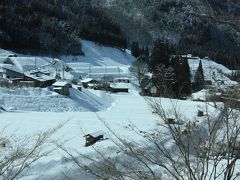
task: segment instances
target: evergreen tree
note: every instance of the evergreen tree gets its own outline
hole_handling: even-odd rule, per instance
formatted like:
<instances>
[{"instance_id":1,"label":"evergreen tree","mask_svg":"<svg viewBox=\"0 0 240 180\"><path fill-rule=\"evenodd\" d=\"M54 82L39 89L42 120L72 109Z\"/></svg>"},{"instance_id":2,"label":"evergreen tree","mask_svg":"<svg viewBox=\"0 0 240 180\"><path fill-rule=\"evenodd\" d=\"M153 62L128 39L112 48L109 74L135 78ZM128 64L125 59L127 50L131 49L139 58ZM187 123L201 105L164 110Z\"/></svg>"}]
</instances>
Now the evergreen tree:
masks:
<instances>
[{"instance_id":1,"label":"evergreen tree","mask_svg":"<svg viewBox=\"0 0 240 180\"><path fill-rule=\"evenodd\" d=\"M154 72L156 67L156 65L160 65L162 64L168 67L169 65L169 59L170 53L168 43L164 43L164 41L160 39L159 39L155 41L154 46L151 57L150 56L149 68L150 66L150 71Z\"/></svg>"},{"instance_id":2,"label":"evergreen tree","mask_svg":"<svg viewBox=\"0 0 240 180\"><path fill-rule=\"evenodd\" d=\"M144 55L147 57L149 57L149 52L148 45L144 50Z\"/></svg>"},{"instance_id":3,"label":"evergreen tree","mask_svg":"<svg viewBox=\"0 0 240 180\"><path fill-rule=\"evenodd\" d=\"M194 81L195 85L196 90L197 89L201 89L203 87L204 83L204 76L203 72L202 63L200 59L199 65L195 74L194 80L195 82Z\"/></svg>"},{"instance_id":4,"label":"evergreen tree","mask_svg":"<svg viewBox=\"0 0 240 180\"><path fill-rule=\"evenodd\" d=\"M176 82L174 90L176 97L179 97L187 95L191 92L191 81L190 68L189 66L187 57L184 57L180 55L176 55L178 56L173 56L171 59L171 64L174 68L174 70L176 74Z\"/></svg>"},{"instance_id":5,"label":"evergreen tree","mask_svg":"<svg viewBox=\"0 0 240 180\"><path fill-rule=\"evenodd\" d=\"M141 55L141 48L140 50L138 42L133 42L131 48L131 54L135 57L137 58L138 57Z\"/></svg>"},{"instance_id":6,"label":"evergreen tree","mask_svg":"<svg viewBox=\"0 0 240 180\"><path fill-rule=\"evenodd\" d=\"M153 82L156 86L158 90L159 95L166 97L174 97L175 95L174 89L175 87L176 79L176 75L173 68L171 66L167 67L163 64L158 64L160 65L156 65L156 68L153 75Z\"/></svg>"}]
</instances>

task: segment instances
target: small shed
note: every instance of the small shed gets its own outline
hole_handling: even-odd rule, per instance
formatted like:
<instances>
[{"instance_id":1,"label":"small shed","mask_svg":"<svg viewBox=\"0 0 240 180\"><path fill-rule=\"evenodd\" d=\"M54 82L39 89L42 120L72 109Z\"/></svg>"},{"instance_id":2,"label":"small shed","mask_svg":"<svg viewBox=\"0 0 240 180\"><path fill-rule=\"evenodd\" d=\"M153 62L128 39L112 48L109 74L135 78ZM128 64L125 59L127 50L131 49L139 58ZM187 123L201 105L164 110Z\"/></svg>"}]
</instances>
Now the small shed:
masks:
<instances>
[{"instance_id":1,"label":"small shed","mask_svg":"<svg viewBox=\"0 0 240 180\"><path fill-rule=\"evenodd\" d=\"M85 147L90 146L94 144L99 141L104 140L104 133L102 131L98 131L96 132L87 134L83 136L84 138L85 136L86 140L85 146L87 146Z\"/></svg>"},{"instance_id":2,"label":"small shed","mask_svg":"<svg viewBox=\"0 0 240 180\"><path fill-rule=\"evenodd\" d=\"M25 74L24 79L26 81L34 81L34 86L37 87L42 87L42 88L50 86L56 81L56 79L50 76L46 75L43 73L38 73L36 74Z\"/></svg>"},{"instance_id":3,"label":"small shed","mask_svg":"<svg viewBox=\"0 0 240 180\"><path fill-rule=\"evenodd\" d=\"M98 81L91 78L87 78L82 80L81 81L82 85L84 88L93 87L100 82L98 82Z\"/></svg>"},{"instance_id":4,"label":"small shed","mask_svg":"<svg viewBox=\"0 0 240 180\"><path fill-rule=\"evenodd\" d=\"M151 81L146 82L144 85L143 83L142 91L142 95L153 96L157 96L158 93L157 88Z\"/></svg>"},{"instance_id":5,"label":"small shed","mask_svg":"<svg viewBox=\"0 0 240 180\"><path fill-rule=\"evenodd\" d=\"M72 87L70 83L66 82L57 81L59 82L55 82L53 85L53 90L58 93L65 96L69 96L70 94L69 89Z\"/></svg>"},{"instance_id":6,"label":"small shed","mask_svg":"<svg viewBox=\"0 0 240 180\"><path fill-rule=\"evenodd\" d=\"M111 85L110 83L110 88L111 92L115 93L120 92L124 92L128 93L129 91L129 85L125 83L112 83Z\"/></svg>"}]
</instances>

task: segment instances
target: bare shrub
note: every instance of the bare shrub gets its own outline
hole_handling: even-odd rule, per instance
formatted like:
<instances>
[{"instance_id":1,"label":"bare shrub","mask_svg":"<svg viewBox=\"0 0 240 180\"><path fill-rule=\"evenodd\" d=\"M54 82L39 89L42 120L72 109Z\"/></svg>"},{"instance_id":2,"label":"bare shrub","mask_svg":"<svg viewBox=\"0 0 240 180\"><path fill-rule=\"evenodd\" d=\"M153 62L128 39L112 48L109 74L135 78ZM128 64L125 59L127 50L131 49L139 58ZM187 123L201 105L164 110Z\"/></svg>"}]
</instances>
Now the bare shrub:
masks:
<instances>
[{"instance_id":1,"label":"bare shrub","mask_svg":"<svg viewBox=\"0 0 240 180\"><path fill-rule=\"evenodd\" d=\"M217 109L210 104L206 104L204 116L200 119L189 119L181 114L178 110L177 104L172 101L172 108L168 111L163 105L160 99L148 99L153 112L159 117L159 126L155 129L147 132L139 129L133 124L131 126L137 136L141 136L143 140L139 142L132 139L128 139L121 137L112 130L110 126L99 117L99 118L106 126L112 134L112 140L115 145L111 150L100 150L93 146L95 154L85 154L78 152L78 156L75 156L62 146L61 147L80 170L101 179L183 179L181 180L190 179L203 179L207 180L212 179L223 179L228 180L237 178L239 174L236 168L236 164L240 156L240 124L239 120L240 114L239 110L229 108L227 105L220 104ZM169 117L173 119L170 124Z\"/></svg>"},{"instance_id":2,"label":"bare shrub","mask_svg":"<svg viewBox=\"0 0 240 180\"><path fill-rule=\"evenodd\" d=\"M6 127L1 131L0 136L0 178L7 179L7 180L16 179L23 176L27 173L27 169L34 163L38 161L41 158L47 156L56 149L55 147L49 148L49 144L52 143L50 139L53 134L64 125L62 123L61 125L43 132L41 132L30 137L19 137L4 135Z\"/></svg>"}]
</instances>

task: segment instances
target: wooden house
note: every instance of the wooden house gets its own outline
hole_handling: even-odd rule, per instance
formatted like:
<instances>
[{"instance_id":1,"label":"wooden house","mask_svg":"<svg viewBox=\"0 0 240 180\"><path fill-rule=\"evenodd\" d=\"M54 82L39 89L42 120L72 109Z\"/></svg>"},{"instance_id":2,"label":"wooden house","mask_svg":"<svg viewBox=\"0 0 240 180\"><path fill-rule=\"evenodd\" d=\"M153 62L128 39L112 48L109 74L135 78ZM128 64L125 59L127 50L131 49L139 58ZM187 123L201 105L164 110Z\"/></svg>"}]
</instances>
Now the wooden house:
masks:
<instances>
[{"instance_id":1,"label":"wooden house","mask_svg":"<svg viewBox=\"0 0 240 180\"><path fill-rule=\"evenodd\" d=\"M58 81L59 82L55 82L53 85L53 90L58 93L65 96L69 96L70 94L69 88L70 89L72 87L70 83L66 82L62 82Z\"/></svg>"},{"instance_id":2,"label":"wooden house","mask_svg":"<svg viewBox=\"0 0 240 180\"><path fill-rule=\"evenodd\" d=\"M34 87L42 87L42 88L50 86L56 81L56 79L50 76L46 75L43 73L39 73L35 74L25 74L24 76L24 80L27 81L33 81L34 83Z\"/></svg>"},{"instance_id":3,"label":"wooden house","mask_svg":"<svg viewBox=\"0 0 240 180\"><path fill-rule=\"evenodd\" d=\"M93 88L98 84L100 83L98 81L91 78L87 78L82 80L81 79L82 86L85 88L89 88L87 87Z\"/></svg>"}]
</instances>

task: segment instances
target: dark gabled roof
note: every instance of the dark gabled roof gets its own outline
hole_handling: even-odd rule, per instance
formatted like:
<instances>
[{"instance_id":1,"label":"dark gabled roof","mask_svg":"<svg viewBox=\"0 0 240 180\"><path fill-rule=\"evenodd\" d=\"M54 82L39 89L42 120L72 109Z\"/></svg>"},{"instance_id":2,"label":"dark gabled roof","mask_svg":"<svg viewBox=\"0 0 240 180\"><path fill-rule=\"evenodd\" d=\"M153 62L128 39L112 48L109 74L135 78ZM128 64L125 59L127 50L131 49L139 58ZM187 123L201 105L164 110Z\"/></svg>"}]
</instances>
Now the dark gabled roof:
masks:
<instances>
[{"instance_id":1,"label":"dark gabled roof","mask_svg":"<svg viewBox=\"0 0 240 180\"><path fill-rule=\"evenodd\" d=\"M25 74L25 76L37 81L43 82L55 80L56 79L52 77L44 74L39 74L33 75L29 74Z\"/></svg>"}]
</instances>

